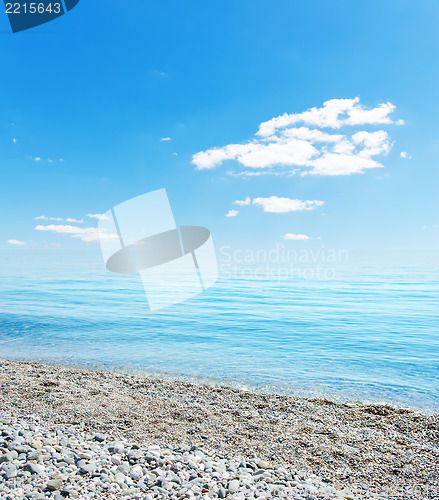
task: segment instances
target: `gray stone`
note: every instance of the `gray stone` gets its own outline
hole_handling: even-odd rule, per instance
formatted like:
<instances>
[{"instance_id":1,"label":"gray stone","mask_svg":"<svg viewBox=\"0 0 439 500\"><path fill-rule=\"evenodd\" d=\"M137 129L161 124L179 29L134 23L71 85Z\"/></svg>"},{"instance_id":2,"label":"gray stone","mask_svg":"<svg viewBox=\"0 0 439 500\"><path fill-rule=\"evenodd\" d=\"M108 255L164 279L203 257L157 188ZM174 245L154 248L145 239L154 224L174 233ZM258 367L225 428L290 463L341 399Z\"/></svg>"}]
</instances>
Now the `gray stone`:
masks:
<instances>
[{"instance_id":1,"label":"gray stone","mask_svg":"<svg viewBox=\"0 0 439 500\"><path fill-rule=\"evenodd\" d=\"M9 451L8 453L7 453L0 455L0 463L11 462L15 459L14 458Z\"/></svg>"},{"instance_id":2,"label":"gray stone","mask_svg":"<svg viewBox=\"0 0 439 500\"><path fill-rule=\"evenodd\" d=\"M141 479L143 476L143 472L140 466L136 466L131 469L130 474L131 478L132 478L137 481Z\"/></svg>"},{"instance_id":3,"label":"gray stone","mask_svg":"<svg viewBox=\"0 0 439 500\"><path fill-rule=\"evenodd\" d=\"M225 489L221 486L218 489L217 496L218 494L218 498L222 498L222 499L226 498L227 493Z\"/></svg>"},{"instance_id":4,"label":"gray stone","mask_svg":"<svg viewBox=\"0 0 439 500\"><path fill-rule=\"evenodd\" d=\"M117 472L115 475L114 482L115 482L120 485L124 484L126 480L126 478L125 474L121 472Z\"/></svg>"},{"instance_id":5,"label":"gray stone","mask_svg":"<svg viewBox=\"0 0 439 500\"><path fill-rule=\"evenodd\" d=\"M73 457L63 454L65 455L62 455L61 461L66 463L69 464L74 464L74 460Z\"/></svg>"},{"instance_id":6,"label":"gray stone","mask_svg":"<svg viewBox=\"0 0 439 500\"><path fill-rule=\"evenodd\" d=\"M95 463L84 463L79 466L80 465L78 465L80 472L84 474L88 474L92 473L96 470L97 466Z\"/></svg>"},{"instance_id":7,"label":"gray stone","mask_svg":"<svg viewBox=\"0 0 439 500\"><path fill-rule=\"evenodd\" d=\"M61 486L63 482L63 480L59 478L55 478L57 479L52 479L48 481L47 486L47 487L50 491L54 491L58 490Z\"/></svg>"},{"instance_id":8,"label":"gray stone","mask_svg":"<svg viewBox=\"0 0 439 500\"><path fill-rule=\"evenodd\" d=\"M108 450L112 453L114 453L121 454L124 450L125 448L122 442L119 442L115 441L108 446Z\"/></svg>"},{"instance_id":9,"label":"gray stone","mask_svg":"<svg viewBox=\"0 0 439 500\"><path fill-rule=\"evenodd\" d=\"M231 481L230 481L228 485L228 488L229 492L234 493L235 493L239 490L239 486L240 486L239 480L235 479Z\"/></svg>"},{"instance_id":10,"label":"gray stone","mask_svg":"<svg viewBox=\"0 0 439 500\"><path fill-rule=\"evenodd\" d=\"M17 468L14 464L10 463L4 466L3 467L3 472L6 476L9 480L9 478L13 478L17 476Z\"/></svg>"},{"instance_id":11,"label":"gray stone","mask_svg":"<svg viewBox=\"0 0 439 500\"><path fill-rule=\"evenodd\" d=\"M27 456L27 460L31 461L32 460L38 460L39 456L41 455L40 451L36 451L32 450Z\"/></svg>"},{"instance_id":12,"label":"gray stone","mask_svg":"<svg viewBox=\"0 0 439 500\"><path fill-rule=\"evenodd\" d=\"M27 462L25 466L25 470L29 471L32 474L42 474L44 471L44 466L30 462Z\"/></svg>"},{"instance_id":13,"label":"gray stone","mask_svg":"<svg viewBox=\"0 0 439 500\"><path fill-rule=\"evenodd\" d=\"M137 461L144 457L144 452L143 452L140 450L130 450L127 454L128 459L133 461Z\"/></svg>"},{"instance_id":14,"label":"gray stone","mask_svg":"<svg viewBox=\"0 0 439 500\"><path fill-rule=\"evenodd\" d=\"M19 454L26 454L32 449L26 445L20 444L13 447L10 447L10 449L15 451Z\"/></svg>"}]
</instances>

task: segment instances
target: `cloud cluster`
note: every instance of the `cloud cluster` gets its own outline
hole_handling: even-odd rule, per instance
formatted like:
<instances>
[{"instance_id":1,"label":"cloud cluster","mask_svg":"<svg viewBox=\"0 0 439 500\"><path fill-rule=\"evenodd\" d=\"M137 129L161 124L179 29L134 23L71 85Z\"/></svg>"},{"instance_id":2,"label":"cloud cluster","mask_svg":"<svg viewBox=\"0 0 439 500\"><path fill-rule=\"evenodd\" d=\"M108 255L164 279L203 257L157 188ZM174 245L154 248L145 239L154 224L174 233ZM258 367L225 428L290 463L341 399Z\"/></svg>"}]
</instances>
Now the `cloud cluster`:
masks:
<instances>
[{"instance_id":1,"label":"cloud cluster","mask_svg":"<svg viewBox=\"0 0 439 500\"><path fill-rule=\"evenodd\" d=\"M264 211L270 213L285 213L298 211L311 210L323 205L324 201L314 200L309 200L305 201L298 199L293 199L285 197L269 196L271 197L264 198L260 197L253 199L252 204L262 206Z\"/></svg>"},{"instance_id":2,"label":"cloud cluster","mask_svg":"<svg viewBox=\"0 0 439 500\"><path fill-rule=\"evenodd\" d=\"M46 231L61 234L68 234L75 238L79 238L83 241L89 242L98 241L104 239L116 239L120 237L116 234L112 234L102 231L95 227L81 227L68 224L50 224L48 225L37 225L34 229L38 231ZM48 217L41 215L42 216L35 217L34 220L43 221L58 221L56 222L65 221L71 223L81 224L85 222L84 219L68 218L65 219L61 218ZM104 220L109 218L104 214L87 214L87 217L99 220Z\"/></svg>"},{"instance_id":3,"label":"cloud cluster","mask_svg":"<svg viewBox=\"0 0 439 500\"><path fill-rule=\"evenodd\" d=\"M40 215L42 216L35 217L34 220L45 220L58 221L58 222L63 220L62 218L46 217L48 216Z\"/></svg>"},{"instance_id":4,"label":"cloud cluster","mask_svg":"<svg viewBox=\"0 0 439 500\"><path fill-rule=\"evenodd\" d=\"M44 215L40 216L36 217L33 219L39 221L37 220L55 221L60 222L64 220L63 218L52 217L48 217ZM77 223L82 223L86 222L82 219L69 218L71 217L65 219L66 222ZM103 214L87 214L88 217L93 218L99 219L100 218L105 218L107 217Z\"/></svg>"},{"instance_id":5,"label":"cloud cluster","mask_svg":"<svg viewBox=\"0 0 439 500\"><path fill-rule=\"evenodd\" d=\"M82 219L67 218L66 221L66 222L77 223L84 223L84 220Z\"/></svg>"},{"instance_id":6,"label":"cloud cluster","mask_svg":"<svg viewBox=\"0 0 439 500\"><path fill-rule=\"evenodd\" d=\"M319 200L303 200L284 197L271 196L269 197L258 197L251 200L251 198L247 197L243 200L236 200L232 203L241 207L251 205L258 205L262 207L264 212L271 213L287 213L291 212L312 210L324 204L324 202ZM230 210L225 216L231 217L236 216L239 212L236 210Z\"/></svg>"},{"instance_id":7,"label":"cloud cluster","mask_svg":"<svg viewBox=\"0 0 439 500\"><path fill-rule=\"evenodd\" d=\"M90 218L94 218L98 220L107 220L108 218L109 217L105 214L85 214Z\"/></svg>"},{"instance_id":8,"label":"cloud cluster","mask_svg":"<svg viewBox=\"0 0 439 500\"><path fill-rule=\"evenodd\" d=\"M54 232L60 234L68 234L75 238L78 238L82 240L87 242L98 241L104 239L116 239L120 237L116 234L106 233L95 227L80 227L69 225L49 225L45 226L41 225L37 225L34 229L40 231L45 231Z\"/></svg>"},{"instance_id":9,"label":"cloud cluster","mask_svg":"<svg viewBox=\"0 0 439 500\"><path fill-rule=\"evenodd\" d=\"M42 158L38 156L30 156L31 159L37 162L41 162L42 160ZM55 163L56 160L54 160L49 158L48 157L47 162L52 164ZM60 163L64 162L64 159L60 158L56 161L62 162ZM14 141L16 142L15 138Z\"/></svg>"},{"instance_id":10,"label":"cloud cluster","mask_svg":"<svg viewBox=\"0 0 439 500\"><path fill-rule=\"evenodd\" d=\"M368 169L383 167L374 157L380 155L386 155L393 145L386 131L380 130L375 131L359 130L349 133L333 132L343 127L356 127L365 125L402 124L402 120L394 121L390 116L395 109L394 105L388 102L369 109L362 106L358 97L354 99L333 99L325 102L321 108L312 108L302 113L285 114L260 124L257 134L251 141L243 144L230 144L220 148L212 148L195 154L191 162L200 170L216 168L227 160L234 160L247 169L244 175L251 175L252 170L258 174L279 172L279 168L286 169L289 174L338 175L347 175L363 172Z\"/></svg>"}]
</instances>

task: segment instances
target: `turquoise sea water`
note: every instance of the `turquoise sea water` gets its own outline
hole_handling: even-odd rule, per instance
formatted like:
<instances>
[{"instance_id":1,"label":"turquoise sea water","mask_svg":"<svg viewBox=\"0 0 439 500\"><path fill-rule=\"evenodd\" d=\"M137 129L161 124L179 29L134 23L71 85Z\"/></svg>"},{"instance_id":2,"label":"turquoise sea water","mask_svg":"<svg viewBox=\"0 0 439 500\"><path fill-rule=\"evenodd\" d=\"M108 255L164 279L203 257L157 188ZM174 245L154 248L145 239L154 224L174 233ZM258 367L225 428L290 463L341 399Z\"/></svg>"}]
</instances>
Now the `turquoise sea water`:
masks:
<instances>
[{"instance_id":1,"label":"turquoise sea water","mask_svg":"<svg viewBox=\"0 0 439 500\"><path fill-rule=\"evenodd\" d=\"M155 314L148 311L143 290L136 276L115 275L105 271L98 251L77 258L68 258L57 252L34 254L28 248L1 254L0 275L0 357L11 359L36 360L142 371L291 394L388 403L430 411L439 411L439 268L437 256L431 253L406 256L390 253L383 259L350 256L349 261L340 258L337 263L319 263L264 262L267 256L256 255L256 261L234 263L223 256L221 263L221 277L215 286L197 298Z\"/></svg>"}]
</instances>

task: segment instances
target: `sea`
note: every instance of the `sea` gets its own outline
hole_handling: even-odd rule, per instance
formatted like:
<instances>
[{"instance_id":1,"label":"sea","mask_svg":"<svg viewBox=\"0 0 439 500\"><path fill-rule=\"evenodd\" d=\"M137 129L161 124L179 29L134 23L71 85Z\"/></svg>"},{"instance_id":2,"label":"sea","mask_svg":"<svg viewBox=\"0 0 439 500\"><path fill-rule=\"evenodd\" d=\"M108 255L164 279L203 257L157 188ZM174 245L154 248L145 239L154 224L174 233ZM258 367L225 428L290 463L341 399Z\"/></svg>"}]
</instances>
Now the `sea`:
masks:
<instances>
[{"instance_id":1,"label":"sea","mask_svg":"<svg viewBox=\"0 0 439 500\"><path fill-rule=\"evenodd\" d=\"M115 274L105 270L98 247L93 246L89 251L66 253L60 249L37 250L28 247L0 250L0 358L99 368L181 379L199 383L227 385L243 389L349 402L382 403L431 413L439 411L439 275L438 252L342 252L320 248L312 255L277 247L259 252L225 247L218 250L219 278L213 287L186 302L152 313L149 309L145 291L138 276Z\"/></svg>"}]
</instances>

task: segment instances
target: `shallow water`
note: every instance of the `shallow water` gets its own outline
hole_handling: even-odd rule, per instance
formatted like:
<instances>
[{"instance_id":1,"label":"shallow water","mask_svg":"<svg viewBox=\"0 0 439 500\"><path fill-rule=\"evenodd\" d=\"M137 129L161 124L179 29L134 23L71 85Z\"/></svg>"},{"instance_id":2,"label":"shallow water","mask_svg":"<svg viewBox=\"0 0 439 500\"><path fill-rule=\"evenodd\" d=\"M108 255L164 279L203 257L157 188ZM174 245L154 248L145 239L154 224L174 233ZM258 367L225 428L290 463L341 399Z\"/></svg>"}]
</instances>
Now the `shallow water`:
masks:
<instances>
[{"instance_id":1,"label":"shallow water","mask_svg":"<svg viewBox=\"0 0 439 500\"><path fill-rule=\"evenodd\" d=\"M430 411L439 411L439 280L437 256L430 254L413 259L406 256L389 256L380 260L351 256L349 262L324 263L318 275L315 263L295 263L295 272L287 274L290 264L280 263L240 262L235 269L227 262L221 262L221 277L215 286L197 298L154 314L149 312L144 292L137 277L111 274L104 269L98 252L87 253L78 260L65 258L60 253L36 254L27 249L20 250L14 255L2 254L0 269L0 358L38 360L160 373L197 380L219 381L247 388L301 395L387 403Z\"/></svg>"}]
</instances>

